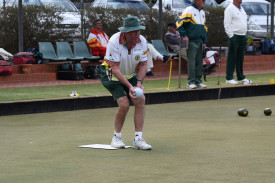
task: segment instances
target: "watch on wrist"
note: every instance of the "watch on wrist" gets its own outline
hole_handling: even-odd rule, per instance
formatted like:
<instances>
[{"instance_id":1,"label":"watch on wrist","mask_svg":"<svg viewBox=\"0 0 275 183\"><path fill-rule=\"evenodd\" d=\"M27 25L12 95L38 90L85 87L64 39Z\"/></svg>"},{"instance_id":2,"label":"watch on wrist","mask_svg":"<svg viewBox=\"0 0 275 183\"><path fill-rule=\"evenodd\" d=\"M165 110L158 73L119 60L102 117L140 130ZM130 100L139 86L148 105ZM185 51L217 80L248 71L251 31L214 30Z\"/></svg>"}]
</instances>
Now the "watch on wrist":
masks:
<instances>
[{"instance_id":1,"label":"watch on wrist","mask_svg":"<svg viewBox=\"0 0 275 183\"><path fill-rule=\"evenodd\" d=\"M141 85L143 82L142 80L138 80L136 81L140 81Z\"/></svg>"}]
</instances>

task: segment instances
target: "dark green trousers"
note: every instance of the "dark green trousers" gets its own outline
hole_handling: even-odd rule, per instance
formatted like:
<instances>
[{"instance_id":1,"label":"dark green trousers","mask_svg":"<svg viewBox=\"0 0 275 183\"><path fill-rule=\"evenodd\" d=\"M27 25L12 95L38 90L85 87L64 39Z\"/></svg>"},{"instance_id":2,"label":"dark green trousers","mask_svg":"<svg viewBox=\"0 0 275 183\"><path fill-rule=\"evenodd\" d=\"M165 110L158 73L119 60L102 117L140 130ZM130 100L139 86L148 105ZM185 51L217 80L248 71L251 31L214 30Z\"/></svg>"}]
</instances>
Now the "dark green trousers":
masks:
<instances>
[{"instance_id":1,"label":"dark green trousers","mask_svg":"<svg viewBox=\"0 0 275 183\"><path fill-rule=\"evenodd\" d=\"M202 83L201 79L203 71L203 43L189 42L187 51L188 63L188 84L198 84Z\"/></svg>"},{"instance_id":2,"label":"dark green trousers","mask_svg":"<svg viewBox=\"0 0 275 183\"><path fill-rule=\"evenodd\" d=\"M233 74L236 67L237 79L237 80L241 80L246 78L243 74L243 64L245 51L247 39L246 36L235 35L231 38L228 38L228 53L226 67L226 80L230 80L234 79Z\"/></svg>"}]
</instances>

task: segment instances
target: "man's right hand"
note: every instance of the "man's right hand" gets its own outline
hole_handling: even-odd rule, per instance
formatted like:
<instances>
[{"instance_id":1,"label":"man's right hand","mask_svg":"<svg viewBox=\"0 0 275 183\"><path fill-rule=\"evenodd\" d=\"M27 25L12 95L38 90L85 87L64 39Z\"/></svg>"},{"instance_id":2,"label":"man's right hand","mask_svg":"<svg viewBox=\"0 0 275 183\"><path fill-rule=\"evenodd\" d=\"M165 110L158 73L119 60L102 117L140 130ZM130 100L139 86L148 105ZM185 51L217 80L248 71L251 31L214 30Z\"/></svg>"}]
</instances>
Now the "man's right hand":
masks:
<instances>
[{"instance_id":1,"label":"man's right hand","mask_svg":"<svg viewBox=\"0 0 275 183\"><path fill-rule=\"evenodd\" d=\"M186 35L185 37L183 37L184 42L185 40L186 46L187 47L188 47L189 39Z\"/></svg>"},{"instance_id":2,"label":"man's right hand","mask_svg":"<svg viewBox=\"0 0 275 183\"><path fill-rule=\"evenodd\" d=\"M131 98L135 98L135 96L133 96L134 90L135 89L131 84L131 87L129 87L129 95Z\"/></svg>"}]
</instances>

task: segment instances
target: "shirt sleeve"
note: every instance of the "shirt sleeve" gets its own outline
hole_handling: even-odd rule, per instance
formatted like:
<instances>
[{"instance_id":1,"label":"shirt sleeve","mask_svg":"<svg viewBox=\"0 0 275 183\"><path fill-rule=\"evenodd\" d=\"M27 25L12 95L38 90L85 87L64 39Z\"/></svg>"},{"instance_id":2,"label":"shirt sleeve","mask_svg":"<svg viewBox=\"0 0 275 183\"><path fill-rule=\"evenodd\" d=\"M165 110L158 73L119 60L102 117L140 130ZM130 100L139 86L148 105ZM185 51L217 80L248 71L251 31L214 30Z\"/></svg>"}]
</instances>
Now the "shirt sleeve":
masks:
<instances>
[{"instance_id":1,"label":"shirt sleeve","mask_svg":"<svg viewBox=\"0 0 275 183\"><path fill-rule=\"evenodd\" d=\"M116 45L112 42L109 42L107 46L106 55L106 60L110 61L110 63L120 63L120 54L118 45Z\"/></svg>"},{"instance_id":2,"label":"shirt sleeve","mask_svg":"<svg viewBox=\"0 0 275 183\"><path fill-rule=\"evenodd\" d=\"M182 14L179 19L176 23L177 29L181 36L183 37L187 36L187 33L184 27L190 22L192 18L192 14L190 13L189 12L190 7L187 7Z\"/></svg>"},{"instance_id":3,"label":"shirt sleeve","mask_svg":"<svg viewBox=\"0 0 275 183\"><path fill-rule=\"evenodd\" d=\"M141 57L140 62L144 62L147 61L147 49L148 51L147 46L147 40L142 36L140 36L141 41L142 45L142 53Z\"/></svg>"},{"instance_id":4,"label":"shirt sleeve","mask_svg":"<svg viewBox=\"0 0 275 183\"><path fill-rule=\"evenodd\" d=\"M165 37L167 43L172 44L179 44L179 40L181 40L177 38L177 37L170 34L166 34Z\"/></svg>"},{"instance_id":5,"label":"shirt sleeve","mask_svg":"<svg viewBox=\"0 0 275 183\"><path fill-rule=\"evenodd\" d=\"M229 38L233 37L234 34L232 28L232 15L230 7L229 7L225 9L224 14L224 25L225 31L227 35Z\"/></svg>"}]
</instances>

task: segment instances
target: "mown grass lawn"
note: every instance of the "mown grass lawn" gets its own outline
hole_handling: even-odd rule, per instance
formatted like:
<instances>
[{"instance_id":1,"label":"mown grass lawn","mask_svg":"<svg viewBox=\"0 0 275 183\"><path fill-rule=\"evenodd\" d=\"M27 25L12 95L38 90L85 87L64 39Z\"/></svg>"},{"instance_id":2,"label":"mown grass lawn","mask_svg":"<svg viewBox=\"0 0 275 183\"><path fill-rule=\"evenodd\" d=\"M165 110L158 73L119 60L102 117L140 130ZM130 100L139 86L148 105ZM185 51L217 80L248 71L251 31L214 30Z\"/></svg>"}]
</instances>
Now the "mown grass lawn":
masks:
<instances>
[{"instance_id":1,"label":"mown grass lawn","mask_svg":"<svg viewBox=\"0 0 275 183\"><path fill-rule=\"evenodd\" d=\"M275 95L267 96L238 98L157 104L147 105L143 137L154 148L150 151L144 151L132 149L107 150L99 149L78 148L79 145L96 144L110 144L113 134L113 122L117 107L111 108L80 110L61 112L0 116L0 183L7 183L275 183L274 153L275 149L274 143L275 139L275 115L265 116L262 110L266 107L275 108ZM132 145L134 134L134 127L133 123L134 107L130 107L122 132L125 144ZM249 114L246 118L238 116L237 111L241 106L249 109Z\"/></svg>"}]
</instances>

